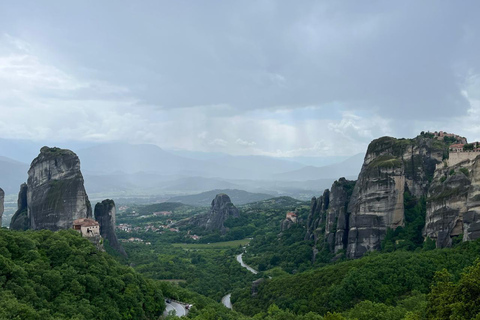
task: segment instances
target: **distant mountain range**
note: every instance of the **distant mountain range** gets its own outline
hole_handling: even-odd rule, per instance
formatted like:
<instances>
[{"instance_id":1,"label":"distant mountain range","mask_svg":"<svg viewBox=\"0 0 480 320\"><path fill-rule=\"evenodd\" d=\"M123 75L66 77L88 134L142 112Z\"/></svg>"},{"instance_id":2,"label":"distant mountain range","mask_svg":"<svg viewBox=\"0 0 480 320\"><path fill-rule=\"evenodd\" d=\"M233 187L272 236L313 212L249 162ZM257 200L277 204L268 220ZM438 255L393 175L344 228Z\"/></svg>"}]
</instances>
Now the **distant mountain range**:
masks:
<instances>
[{"instance_id":1,"label":"distant mountain range","mask_svg":"<svg viewBox=\"0 0 480 320\"><path fill-rule=\"evenodd\" d=\"M27 173L29 166L26 164L6 157L0 156L0 187L4 190L6 194L18 193L20 188L20 184L26 181L27 177Z\"/></svg>"},{"instance_id":2,"label":"distant mountain range","mask_svg":"<svg viewBox=\"0 0 480 320\"><path fill-rule=\"evenodd\" d=\"M300 169L295 170L274 175L275 178L279 180L289 180L300 181L309 180L313 177L331 178L336 179L342 177L344 177L356 179L361 168L363 163L364 158L364 154L357 154L339 163L321 167L309 166L304 167Z\"/></svg>"},{"instance_id":3,"label":"distant mountain range","mask_svg":"<svg viewBox=\"0 0 480 320\"><path fill-rule=\"evenodd\" d=\"M198 194L192 195L181 196L173 197L168 200L170 202L179 202L185 204L197 206L210 206L213 200L217 194L224 193L228 195L234 205L241 205L273 198L273 196L268 194L254 193L247 192L242 190L232 189L217 189Z\"/></svg>"},{"instance_id":4,"label":"distant mountain range","mask_svg":"<svg viewBox=\"0 0 480 320\"><path fill-rule=\"evenodd\" d=\"M356 178L363 159L363 155L357 155L342 162L322 167L308 166L296 161L262 156L235 156L218 153L168 152L154 145L142 144L136 145L125 143L108 143L93 145L79 144L66 144L57 146L71 149L79 155L87 193L113 197L125 197L145 195L158 195L173 196L199 193L215 189L235 189L275 196L289 195L301 199L306 199L330 187L333 181L341 177ZM0 139L0 155L0 186L9 194L18 192L20 184L26 181L29 164L39 152L39 146L45 144L26 141L20 141L16 144L10 140Z\"/></svg>"}]
</instances>

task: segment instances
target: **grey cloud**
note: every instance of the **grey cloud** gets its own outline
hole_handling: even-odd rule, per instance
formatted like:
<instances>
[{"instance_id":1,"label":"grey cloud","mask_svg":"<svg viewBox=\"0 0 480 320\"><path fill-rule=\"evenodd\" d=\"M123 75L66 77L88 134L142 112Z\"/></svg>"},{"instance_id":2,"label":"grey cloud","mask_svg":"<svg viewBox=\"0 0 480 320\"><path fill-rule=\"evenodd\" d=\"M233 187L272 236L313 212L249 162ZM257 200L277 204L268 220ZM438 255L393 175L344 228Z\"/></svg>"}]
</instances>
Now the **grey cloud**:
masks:
<instances>
[{"instance_id":1,"label":"grey cloud","mask_svg":"<svg viewBox=\"0 0 480 320\"><path fill-rule=\"evenodd\" d=\"M3 5L2 28L33 41L41 40L45 45L54 47L66 64L86 67L82 75L130 89L141 102L166 107L184 107L225 104L240 109L271 108L281 106L298 107L324 104L339 100L346 108L372 110L383 116L409 118L435 113L438 117L453 108L459 113L465 113L469 104L460 93L467 71L472 69L478 71L478 59L480 20L474 15L480 5L474 1L454 2L424 1L356 2L204 1L157 1L137 2L100 1L28 3L17 1L10 6Z\"/></svg>"}]
</instances>

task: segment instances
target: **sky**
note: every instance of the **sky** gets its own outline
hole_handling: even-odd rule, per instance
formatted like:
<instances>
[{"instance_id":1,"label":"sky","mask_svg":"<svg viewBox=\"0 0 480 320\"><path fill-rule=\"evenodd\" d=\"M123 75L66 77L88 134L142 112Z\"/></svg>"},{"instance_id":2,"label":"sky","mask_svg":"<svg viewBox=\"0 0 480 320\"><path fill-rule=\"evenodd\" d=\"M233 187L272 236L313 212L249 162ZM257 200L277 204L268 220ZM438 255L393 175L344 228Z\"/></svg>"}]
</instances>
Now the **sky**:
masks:
<instances>
[{"instance_id":1,"label":"sky","mask_svg":"<svg viewBox=\"0 0 480 320\"><path fill-rule=\"evenodd\" d=\"M381 136L413 137L422 131L444 130L465 136L472 142L480 139L480 3L476 1L222 1L95 1L46 1L1 0L0 8L0 138L60 142L66 141L152 143L166 149L284 157L350 156L365 151L370 141Z\"/></svg>"}]
</instances>

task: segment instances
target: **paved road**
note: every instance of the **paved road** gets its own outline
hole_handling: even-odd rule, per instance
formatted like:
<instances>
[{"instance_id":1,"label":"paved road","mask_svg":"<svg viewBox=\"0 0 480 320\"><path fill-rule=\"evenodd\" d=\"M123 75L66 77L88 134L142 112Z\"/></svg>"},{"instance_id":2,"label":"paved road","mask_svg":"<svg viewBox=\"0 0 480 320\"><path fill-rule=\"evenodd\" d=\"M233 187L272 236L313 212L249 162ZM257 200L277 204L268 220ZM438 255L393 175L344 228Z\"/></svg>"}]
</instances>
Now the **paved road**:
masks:
<instances>
[{"instance_id":1,"label":"paved road","mask_svg":"<svg viewBox=\"0 0 480 320\"><path fill-rule=\"evenodd\" d=\"M173 301L169 303L166 303L166 308L164 314L165 315L169 315L167 314L171 311L175 311L177 316L179 317L186 316L187 312L183 304L181 304Z\"/></svg>"},{"instance_id":2,"label":"paved road","mask_svg":"<svg viewBox=\"0 0 480 320\"><path fill-rule=\"evenodd\" d=\"M236 257L237 261L241 264L241 266L246 268L248 270L254 274L258 274L258 271L257 271L246 264L244 263L242 258L243 254L244 253L237 255Z\"/></svg>"},{"instance_id":3,"label":"paved road","mask_svg":"<svg viewBox=\"0 0 480 320\"><path fill-rule=\"evenodd\" d=\"M258 274L258 271L252 268L243 262L242 255L243 257L243 253L236 256L236 260L240 263L240 265L248 270L254 274ZM230 293L223 297L221 301L223 305L230 309L232 309L232 306L230 298L231 298L231 293Z\"/></svg>"},{"instance_id":4,"label":"paved road","mask_svg":"<svg viewBox=\"0 0 480 320\"><path fill-rule=\"evenodd\" d=\"M227 294L227 295L223 297L221 301L224 306L230 309L232 309L232 306L230 298L231 298L231 293Z\"/></svg>"}]
</instances>

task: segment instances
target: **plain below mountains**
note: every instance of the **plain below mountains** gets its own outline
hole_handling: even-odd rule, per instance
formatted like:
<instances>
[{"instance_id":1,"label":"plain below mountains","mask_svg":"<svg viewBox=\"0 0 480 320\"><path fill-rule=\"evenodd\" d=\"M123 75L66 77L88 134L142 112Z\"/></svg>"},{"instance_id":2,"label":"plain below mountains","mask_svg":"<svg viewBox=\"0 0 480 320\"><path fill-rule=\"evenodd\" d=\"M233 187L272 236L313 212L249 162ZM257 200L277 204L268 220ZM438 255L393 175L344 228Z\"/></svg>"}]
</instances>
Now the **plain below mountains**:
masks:
<instances>
[{"instance_id":1,"label":"plain below mountains","mask_svg":"<svg viewBox=\"0 0 480 320\"><path fill-rule=\"evenodd\" d=\"M84 175L87 192L103 197L126 197L155 194L169 196L195 194L214 189L239 189L254 193L262 193L274 196L287 195L302 199L306 199L317 193L319 189L328 188L334 180L341 176L350 177L357 174L362 161L358 155L342 163L321 167L307 167L298 161L261 156L234 156L223 154L210 154L196 155L192 152L177 153L166 151L154 145L142 144L136 145L125 143L108 143L85 147L66 143L60 146L72 149L80 158L82 171ZM0 158L0 186L9 194L16 194L21 183L25 182L28 168L23 154L33 148L30 143L13 142L0 138L0 145L5 145L0 154L5 157ZM38 149L33 151L38 153Z\"/></svg>"}]
</instances>

